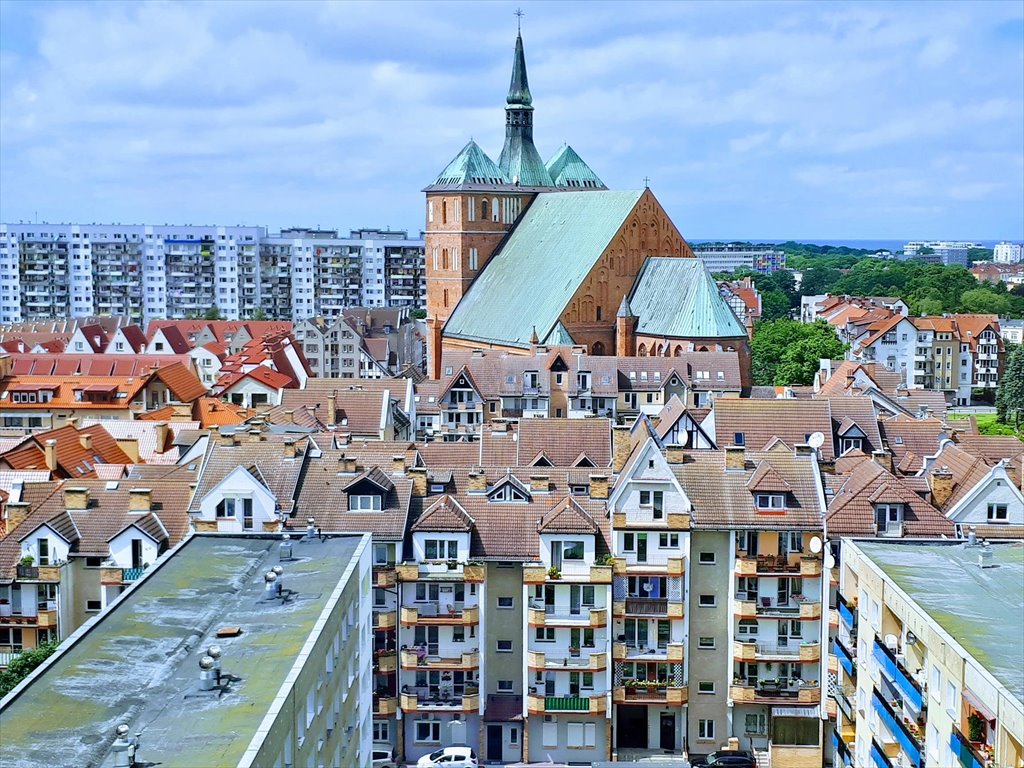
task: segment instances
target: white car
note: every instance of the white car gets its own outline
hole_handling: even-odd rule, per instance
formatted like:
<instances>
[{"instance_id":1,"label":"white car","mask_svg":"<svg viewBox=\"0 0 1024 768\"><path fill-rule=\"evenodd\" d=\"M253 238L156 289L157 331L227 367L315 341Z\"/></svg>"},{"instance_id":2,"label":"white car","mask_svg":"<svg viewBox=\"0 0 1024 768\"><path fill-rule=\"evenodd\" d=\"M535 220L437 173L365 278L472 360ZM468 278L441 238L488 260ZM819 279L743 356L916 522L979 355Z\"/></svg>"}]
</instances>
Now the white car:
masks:
<instances>
[{"instance_id":1,"label":"white car","mask_svg":"<svg viewBox=\"0 0 1024 768\"><path fill-rule=\"evenodd\" d=\"M448 746L420 758L417 763L417 768L478 768L477 756L474 750L467 746Z\"/></svg>"},{"instance_id":2,"label":"white car","mask_svg":"<svg viewBox=\"0 0 1024 768\"><path fill-rule=\"evenodd\" d=\"M386 742L374 742L372 749L372 768L397 768L397 764L394 759L392 746Z\"/></svg>"}]
</instances>

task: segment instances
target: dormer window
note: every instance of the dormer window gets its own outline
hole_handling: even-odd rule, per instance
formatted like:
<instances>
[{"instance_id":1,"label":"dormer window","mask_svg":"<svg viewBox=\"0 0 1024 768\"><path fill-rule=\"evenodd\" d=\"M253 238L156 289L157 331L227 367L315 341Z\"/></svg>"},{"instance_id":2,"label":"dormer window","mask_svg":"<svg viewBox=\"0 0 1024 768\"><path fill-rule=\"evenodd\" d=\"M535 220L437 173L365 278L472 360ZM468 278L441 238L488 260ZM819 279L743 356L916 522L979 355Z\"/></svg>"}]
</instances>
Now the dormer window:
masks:
<instances>
[{"instance_id":1,"label":"dormer window","mask_svg":"<svg viewBox=\"0 0 1024 768\"><path fill-rule=\"evenodd\" d=\"M852 450L862 450L862 439L858 437L853 438L842 438L840 455L843 455Z\"/></svg>"},{"instance_id":2,"label":"dormer window","mask_svg":"<svg viewBox=\"0 0 1024 768\"><path fill-rule=\"evenodd\" d=\"M770 494L758 493L755 498L757 509L764 510L781 510L785 509L785 496L782 494Z\"/></svg>"},{"instance_id":3,"label":"dormer window","mask_svg":"<svg viewBox=\"0 0 1024 768\"><path fill-rule=\"evenodd\" d=\"M353 495L349 497L349 511L380 511L383 507L381 495Z\"/></svg>"},{"instance_id":4,"label":"dormer window","mask_svg":"<svg viewBox=\"0 0 1024 768\"><path fill-rule=\"evenodd\" d=\"M1008 504L1002 503L989 503L987 506L987 521L990 522L1004 523L1008 522Z\"/></svg>"},{"instance_id":5,"label":"dormer window","mask_svg":"<svg viewBox=\"0 0 1024 768\"><path fill-rule=\"evenodd\" d=\"M901 536L904 513L904 505L901 503L884 503L875 505L876 529L879 536Z\"/></svg>"},{"instance_id":6,"label":"dormer window","mask_svg":"<svg viewBox=\"0 0 1024 768\"><path fill-rule=\"evenodd\" d=\"M640 490L639 495L641 507L652 507L653 519L662 519L664 508L663 491Z\"/></svg>"},{"instance_id":7,"label":"dormer window","mask_svg":"<svg viewBox=\"0 0 1024 768\"><path fill-rule=\"evenodd\" d=\"M577 376L577 382L578 388L582 391L589 390L591 385L591 376L590 372L580 371Z\"/></svg>"}]
</instances>

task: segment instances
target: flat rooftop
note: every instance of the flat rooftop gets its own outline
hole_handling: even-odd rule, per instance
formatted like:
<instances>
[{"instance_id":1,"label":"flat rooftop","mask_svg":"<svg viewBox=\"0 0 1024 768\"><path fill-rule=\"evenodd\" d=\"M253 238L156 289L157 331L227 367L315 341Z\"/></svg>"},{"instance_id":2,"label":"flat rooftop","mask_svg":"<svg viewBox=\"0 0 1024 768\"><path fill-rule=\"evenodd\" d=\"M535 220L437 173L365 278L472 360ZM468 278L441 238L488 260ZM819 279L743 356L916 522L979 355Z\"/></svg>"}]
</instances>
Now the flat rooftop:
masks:
<instances>
[{"instance_id":1,"label":"flat rooftop","mask_svg":"<svg viewBox=\"0 0 1024 768\"><path fill-rule=\"evenodd\" d=\"M47 768L56 764L84 766L113 766L110 750L118 723L128 723L131 734L141 733L138 761L163 766L225 766L238 764L337 587L358 564L354 557L363 539L359 535L293 542L293 561L279 562L279 536L195 535L94 624L85 626L65 642L46 670L0 712L0 765ZM222 646L222 673L240 679L221 694L199 691L199 658L214 644ZM265 573L278 563L283 566L282 586L295 594L285 602L263 600ZM215 638L221 627L240 627L241 634L233 638Z\"/></svg>"},{"instance_id":2,"label":"flat rooftop","mask_svg":"<svg viewBox=\"0 0 1024 768\"><path fill-rule=\"evenodd\" d=\"M1015 698L1024 703L1024 542L991 544L993 567L981 569L977 563L981 547L958 543L890 543L856 540L855 545L1006 688Z\"/></svg>"}]
</instances>

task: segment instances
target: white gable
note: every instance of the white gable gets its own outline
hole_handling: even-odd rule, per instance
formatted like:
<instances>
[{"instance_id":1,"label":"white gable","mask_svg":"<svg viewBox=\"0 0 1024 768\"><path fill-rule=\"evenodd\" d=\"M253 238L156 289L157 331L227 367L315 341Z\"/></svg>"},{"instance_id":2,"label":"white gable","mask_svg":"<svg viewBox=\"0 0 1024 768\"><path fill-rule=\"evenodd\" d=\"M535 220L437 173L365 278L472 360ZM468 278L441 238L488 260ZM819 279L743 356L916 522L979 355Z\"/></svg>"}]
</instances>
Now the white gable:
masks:
<instances>
[{"instance_id":1,"label":"white gable","mask_svg":"<svg viewBox=\"0 0 1024 768\"><path fill-rule=\"evenodd\" d=\"M989 473L947 512L947 517L956 524L967 525L988 525L994 523L988 519L988 505L1006 505L1007 517L1005 523L1001 521L997 523L1012 526L1024 526L1024 494L1017 488L1009 477L1005 467L1001 464L992 468Z\"/></svg>"}]
</instances>

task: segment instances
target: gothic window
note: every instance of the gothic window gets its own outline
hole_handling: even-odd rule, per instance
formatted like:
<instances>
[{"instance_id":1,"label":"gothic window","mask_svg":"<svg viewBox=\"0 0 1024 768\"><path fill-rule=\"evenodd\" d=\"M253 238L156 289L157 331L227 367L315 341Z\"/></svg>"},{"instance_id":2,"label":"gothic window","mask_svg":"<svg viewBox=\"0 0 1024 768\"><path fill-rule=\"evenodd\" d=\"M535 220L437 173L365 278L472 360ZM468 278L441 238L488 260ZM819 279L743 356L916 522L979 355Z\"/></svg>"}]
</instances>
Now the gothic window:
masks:
<instances>
[{"instance_id":1,"label":"gothic window","mask_svg":"<svg viewBox=\"0 0 1024 768\"><path fill-rule=\"evenodd\" d=\"M647 350L645 344L640 344L637 352L638 356L643 357L647 356Z\"/></svg>"},{"instance_id":2,"label":"gothic window","mask_svg":"<svg viewBox=\"0 0 1024 768\"><path fill-rule=\"evenodd\" d=\"M449 270L449 252L447 248L442 249L442 270Z\"/></svg>"},{"instance_id":3,"label":"gothic window","mask_svg":"<svg viewBox=\"0 0 1024 768\"><path fill-rule=\"evenodd\" d=\"M677 357L681 357L683 352L681 345L677 345L675 348L674 352L674 356Z\"/></svg>"},{"instance_id":4,"label":"gothic window","mask_svg":"<svg viewBox=\"0 0 1024 768\"><path fill-rule=\"evenodd\" d=\"M443 304L444 308L448 308L449 302L448 289L444 289L443 294Z\"/></svg>"},{"instance_id":5,"label":"gothic window","mask_svg":"<svg viewBox=\"0 0 1024 768\"><path fill-rule=\"evenodd\" d=\"M596 320L601 322L602 318L602 309L599 305L597 308L596 306Z\"/></svg>"},{"instance_id":6,"label":"gothic window","mask_svg":"<svg viewBox=\"0 0 1024 768\"><path fill-rule=\"evenodd\" d=\"M481 201L481 220L487 220L489 215L489 203L486 198Z\"/></svg>"},{"instance_id":7,"label":"gothic window","mask_svg":"<svg viewBox=\"0 0 1024 768\"><path fill-rule=\"evenodd\" d=\"M596 356L605 354L604 350L604 346L602 342L598 341L592 345L591 354Z\"/></svg>"},{"instance_id":8,"label":"gothic window","mask_svg":"<svg viewBox=\"0 0 1024 768\"><path fill-rule=\"evenodd\" d=\"M493 197L491 204L492 222L499 222L499 214L498 197Z\"/></svg>"},{"instance_id":9,"label":"gothic window","mask_svg":"<svg viewBox=\"0 0 1024 768\"><path fill-rule=\"evenodd\" d=\"M447 202L443 200L442 203L441 217L442 223L447 223Z\"/></svg>"}]
</instances>

